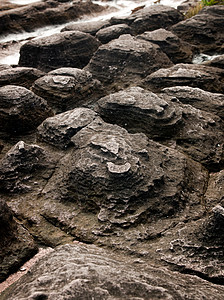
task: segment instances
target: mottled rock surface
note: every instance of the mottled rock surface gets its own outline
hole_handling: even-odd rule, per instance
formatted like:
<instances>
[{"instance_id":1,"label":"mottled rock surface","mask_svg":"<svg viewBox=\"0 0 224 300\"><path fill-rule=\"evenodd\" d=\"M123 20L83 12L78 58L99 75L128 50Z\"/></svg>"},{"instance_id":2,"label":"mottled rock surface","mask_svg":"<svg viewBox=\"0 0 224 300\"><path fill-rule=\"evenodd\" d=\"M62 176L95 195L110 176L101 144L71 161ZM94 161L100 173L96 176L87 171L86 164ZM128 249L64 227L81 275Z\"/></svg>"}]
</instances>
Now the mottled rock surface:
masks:
<instances>
[{"instance_id":1,"label":"mottled rock surface","mask_svg":"<svg viewBox=\"0 0 224 300\"><path fill-rule=\"evenodd\" d=\"M20 57L19 64L20 66L31 67L37 68L44 71L48 71L62 67L69 67L82 68L87 65L90 59L101 43L95 38L89 34L83 32L77 31L67 32L54 34L48 37L40 38L36 40L32 40L23 45L20 50Z\"/></svg>"}]
</instances>

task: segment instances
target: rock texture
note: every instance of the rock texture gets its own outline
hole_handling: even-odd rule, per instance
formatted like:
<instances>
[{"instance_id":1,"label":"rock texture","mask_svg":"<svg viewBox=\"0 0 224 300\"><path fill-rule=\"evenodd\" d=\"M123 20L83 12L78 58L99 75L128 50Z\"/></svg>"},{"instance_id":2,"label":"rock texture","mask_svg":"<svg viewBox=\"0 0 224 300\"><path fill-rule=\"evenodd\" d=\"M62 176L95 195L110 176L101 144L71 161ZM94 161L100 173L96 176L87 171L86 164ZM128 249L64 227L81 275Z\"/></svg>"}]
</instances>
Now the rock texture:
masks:
<instances>
[{"instance_id":1,"label":"rock texture","mask_svg":"<svg viewBox=\"0 0 224 300\"><path fill-rule=\"evenodd\" d=\"M0 132L4 134L8 133L13 135L28 132L35 129L45 118L54 115L50 108L47 104L45 100L39 97L30 91L23 87L15 86L11 85L7 85L0 88Z\"/></svg>"},{"instance_id":2,"label":"rock texture","mask_svg":"<svg viewBox=\"0 0 224 300\"><path fill-rule=\"evenodd\" d=\"M82 68L87 65L90 59L101 43L95 38L89 34L77 31L69 31L52 35L48 37L44 37L36 40L32 40L23 45L20 50L20 57L19 64L20 66L31 67L37 68L44 71L48 71L62 67L71 67Z\"/></svg>"},{"instance_id":3,"label":"rock texture","mask_svg":"<svg viewBox=\"0 0 224 300\"><path fill-rule=\"evenodd\" d=\"M35 81L32 87L33 92L47 100L48 104L51 106L54 111L58 112L62 112L76 107L85 105L89 104L93 102L97 99L104 94L101 84L98 80L94 79L91 73L87 71L75 68L61 68L50 72L46 75L42 77Z\"/></svg>"},{"instance_id":4,"label":"rock texture","mask_svg":"<svg viewBox=\"0 0 224 300\"><path fill-rule=\"evenodd\" d=\"M131 28L126 24L116 24L118 25L113 25L99 30L96 34L97 39L103 44L105 44L111 41L112 40L119 38L120 35L125 34L131 34Z\"/></svg>"}]
</instances>

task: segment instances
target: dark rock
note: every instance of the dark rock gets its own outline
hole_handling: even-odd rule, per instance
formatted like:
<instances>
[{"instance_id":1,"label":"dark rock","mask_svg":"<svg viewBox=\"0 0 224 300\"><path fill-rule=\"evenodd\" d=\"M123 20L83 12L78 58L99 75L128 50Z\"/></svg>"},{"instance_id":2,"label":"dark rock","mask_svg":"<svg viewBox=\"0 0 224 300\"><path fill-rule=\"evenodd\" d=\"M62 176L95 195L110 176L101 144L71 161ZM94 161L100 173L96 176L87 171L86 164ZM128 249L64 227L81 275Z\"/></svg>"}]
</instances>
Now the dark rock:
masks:
<instances>
[{"instance_id":1,"label":"dark rock","mask_svg":"<svg viewBox=\"0 0 224 300\"><path fill-rule=\"evenodd\" d=\"M3 294L2 300L27 299L47 299L51 300L56 299L121 299L139 300L148 299L178 299L183 300L188 298L193 300L212 299L222 300L224 293L223 287L214 285L194 276L187 275L169 271L165 268L161 269L155 266L145 265L142 267L133 262L133 259L129 259L117 256L116 258L107 251L90 245L86 246L81 244L76 245L65 245L57 249L43 258L25 275L12 287ZM54 283L57 277L57 284Z\"/></svg>"},{"instance_id":2,"label":"dark rock","mask_svg":"<svg viewBox=\"0 0 224 300\"><path fill-rule=\"evenodd\" d=\"M90 1L82 2L84 1L76 1L72 2L62 3L56 1L50 0L52 1L43 1L35 3L7 11L2 12L0 18L0 34L20 32L26 31L30 32L36 28L41 27L48 25L59 24L65 23L71 20L76 20L85 15L89 15L93 13L97 13L102 12L105 8L97 4L95 4Z\"/></svg>"},{"instance_id":3,"label":"dark rock","mask_svg":"<svg viewBox=\"0 0 224 300\"><path fill-rule=\"evenodd\" d=\"M140 38L151 42L156 44L160 46L161 50L168 56L173 63L179 63L183 62L187 63L191 63L193 56L193 52L194 50L192 46L178 38L176 35L171 32L161 28L161 29L156 30L151 32L146 32L138 36Z\"/></svg>"},{"instance_id":4,"label":"dark rock","mask_svg":"<svg viewBox=\"0 0 224 300\"><path fill-rule=\"evenodd\" d=\"M123 86L127 86L131 84L137 84L140 80L161 67L169 67L173 64L166 55L161 50L158 46L149 42L135 38L130 35L122 35L117 39L112 41L105 45L102 45L96 52L89 63L86 68L88 70L98 79L105 84L112 84L116 87Z\"/></svg>"},{"instance_id":5,"label":"dark rock","mask_svg":"<svg viewBox=\"0 0 224 300\"><path fill-rule=\"evenodd\" d=\"M101 21L96 21L84 22L76 24L70 24L65 26L61 31L61 32L68 31L79 31L91 34L91 35L95 35L100 29L110 26L110 24L108 21L104 20L99 20Z\"/></svg>"},{"instance_id":6,"label":"dark rock","mask_svg":"<svg viewBox=\"0 0 224 300\"><path fill-rule=\"evenodd\" d=\"M95 119L97 114L93 111L87 108L76 108L76 109L64 112L53 117L46 119L38 128L38 132L40 139L59 148L64 149L71 145L71 137L75 135L77 132L90 123Z\"/></svg>"},{"instance_id":7,"label":"dark rock","mask_svg":"<svg viewBox=\"0 0 224 300\"><path fill-rule=\"evenodd\" d=\"M9 85L7 84L13 85L22 86L28 89L30 88L34 81L43 76L45 74L41 71L33 68L17 67L13 68L0 70L0 86Z\"/></svg>"},{"instance_id":8,"label":"dark rock","mask_svg":"<svg viewBox=\"0 0 224 300\"><path fill-rule=\"evenodd\" d=\"M14 134L12 135L28 132L35 129L39 125L43 122L42 121L48 117L54 115L44 99L40 98L30 91L23 87L8 85L0 88L0 130L3 134L7 133Z\"/></svg>"},{"instance_id":9,"label":"dark rock","mask_svg":"<svg viewBox=\"0 0 224 300\"><path fill-rule=\"evenodd\" d=\"M0 203L0 237L1 235L0 244L0 282L6 279L11 273L16 271L22 264L37 252L37 248L31 236L25 228L24 228L14 220L12 212L5 202L1 198Z\"/></svg>"},{"instance_id":10,"label":"dark rock","mask_svg":"<svg viewBox=\"0 0 224 300\"><path fill-rule=\"evenodd\" d=\"M120 35L125 34L131 34L131 29L128 25L124 24L116 24L118 25L113 25L99 30L96 34L96 36L101 43L104 44L105 44L111 41L112 40L119 38Z\"/></svg>"},{"instance_id":11,"label":"dark rock","mask_svg":"<svg viewBox=\"0 0 224 300\"><path fill-rule=\"evenodd\" d=\"M206 208L206 210L211 211L211 210L215 205L220 204L224 207L224 170L219 171L221 172L211 173L210 175L206 192L204 196L204 204Z\"/></svg>"},{"instance_id":12,"label":"dark rock","mask_svg":"<svg viewBox=\"0 0 224 300\"><path fill-rule=\"evenodd\" d=\"M103 94L103 90L101 85L99 81L93 78L92 74L87 71L75 68L61 68L50 72L46 75L36 80L32 87L32 91L36 94L46 99L48 103L57 113L61 112L81 106L89 104L100 98Z\"/></svg>"},{"instance_id":13,"label":"dark rock","mask_svg":"<svg viewBox=\"0 0 224 300\"><path fill-rule=\"evenodd\" d=\"M202 9L199 13L194 16L175 25L170 29L183 40L195 45L203 52L214 51L218 51L223 52L224 34L223 30L224 26L224 9L223 5L216 5L212 6L207 6Z\"/></svg>"},{"instance_id":14,"label":"dark rock","mask_svg":"<svg viewBox=\"0 0 224 300\"><path fill-rule=\"evenodd\" d=\"M135 34L140 34L146 31L150 31L155 30L161 28L168 28L173 25L183 20L183 15L175 9L171 7L160 5L154 5L141 9L127 17L115 18L117 17L111 18L111 25L124 23L130 26L132 30Z\"/></svg>"},{"instance_id":15,"label":"dark rock","mask_svg":"<svg viewBox=\"0 0 224 300\"><path fill-rule=\"evenodd\" d=\"M224 55L221 55L207 62L206 61L206 65L219 68L224 69Z\"/></svg>"},{"instance_id":16,"label":"dark rock","mask_svg":"<svg viewBox=\"0 0 224 300\"><path fill-rule=\"evenodd\" d=\"M224 95L222 94L218 94L209 92L198 88L194 88L186 86L173 86L175 87L165 88L162 91L162 92L172 97L175 97L184 104L188 104L191 105L196 108L202 110L218 115L220 118L224 119Z\"/></svg>"},{"instance_id":17,"label":"dark rock","mask_svg":"<svg viewBox=\"0 0 224 300\"><path fill-rule=\"evenodd\" d=\"M170 68L163 68L149 75L144 81L142 85L144 87L154 91L158 91L166 87L179 86L187 86L199 88L212 92L219 93L224 93L223 81L224 83L223 71L220 69L203 65L182 64L178 64Z\"/></svg>"},{"instance_id":18,"label":"dark rock","mask_svg":"<svg viewBox=\"0 0 224 300\"><path fill-rule=\"evenodd\" d=\"M21 66L32 67L40 69L44 71L48 71L62 67L71 67L82 68L87 65L94 52L96 51L100 44L98 40L89 34L77 31L66 32L55 34L48 37L44 37L36 40L32 40L23 45L20 50L20 56L19 65Z\"/></svg>"}]
</instances>

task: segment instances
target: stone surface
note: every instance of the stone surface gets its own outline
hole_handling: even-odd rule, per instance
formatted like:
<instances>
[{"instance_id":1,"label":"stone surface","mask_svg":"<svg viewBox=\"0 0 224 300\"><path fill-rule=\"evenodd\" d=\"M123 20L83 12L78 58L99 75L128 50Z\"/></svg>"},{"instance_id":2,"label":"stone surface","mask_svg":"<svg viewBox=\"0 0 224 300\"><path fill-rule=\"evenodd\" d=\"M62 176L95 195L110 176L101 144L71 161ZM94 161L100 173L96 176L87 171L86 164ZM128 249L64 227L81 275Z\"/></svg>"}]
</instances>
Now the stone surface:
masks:
<instances>
[{"instance_id":1,"label":"stone surface","mask_svg":"<svg viewBox=\"0 0 224 300\"><path fill-rule=\"evenodd\" d=\"M112 41L105 45L100 46L85 69L88 70L99 80L104 84L112 84L119 88L119 86L127 86L134 83L137 84L140 80L161 67L169 67L173 64L166 55L162 52L158 46L149 42L138 39L129 35L122 35L117 39Z\"/></svg>"},{"instance_id":2,"label":"stone surface","mask_svg":"<svg viewBox=\"0 0 224 300\"><path fill-rule=\"evenodd\" d=\"M64 112L53 117L47 118L38 128L38 134L40 139L46 142L62 149L65 149L72 144L71 139L77 132L90 123L96 118L97 114L93 111L87 108L76 108L76 109Z\"/></svg>"},{"instance_id":3,"label":"stone surface","mask_svg":"<svg viewBox=\"0 0 224 300\"><path fill-rule=\"evenodd\" d=\"M4 134L7 133L14 135L31 131L35 129L46 118L53 115L52 111L45 100L39 97L27 89L26 88L12 85L8 85L0 88L0 132Z\"/></svg>"},{"instance_id":4,"label":"stone surface","mask_svg":"<svg viewBox=\"0 0 224 300\"><path fill-rule=\"evenodd\" d=\"M92 74L87 71L75 68L61 68L50 72L46 75L36 80L32 87L32 91L36 94L46 99L48 103L54 111L58 112L62 112L80 106L86 105L91 103L95 101L103 95L103 89L99 81L93 78Z\"/></svg>"},{"instance_id":5,"label":"stone surface","mask_svg":"<svg viewBox=\"0 0 224 300\"><path fill-rule=\"evenodd\" d=\"M224 9L223 5L216 5L212 6L206 6L196 15L173 26L171 30L182 39L186 41L199 47L202 52L214 51L218 51L222 52L223 50L224 35L223 31L224 23Z\"/></svg>"},{"instance_id":6,"label":"stone surface","mask_svg":"<svg viewBox=\"0 0 224 300\"><path fill-rule=\"evenodd\" d=\"M223 82L224 82L223 71L220 69L203 65L182 64L178 64L170 68L163 68L149 75L144 81L142 85L146 88L155 91L161 90L162 88L176 86L188 86L193 87L200 88L207 91L218 93L224 93Z\"/></svg>"},{"instance_id":7,"label":"stone surface","mask_svg":"<svg viewBox=\"0 0 224 300\"><path fill-rule=\"evenodd\" d=\"M44 71L48 71L62 67L71 67L82 68L87 65L90 59L101 43L95 38L89 34L78 31L67 32L57 33L47 37L40 38L36 40L32 40L23 45L20 50L20 57L19 64L20 66L31 67L37 68Z\"/></svg>"},{"instance_id":8,"label":"stone surface","mask_svg":"<svg viewBox=\"0 0 224 300\"><path fill-rule=\"evenodd\" d=\"M44 72L41 71L33 68L17 67L13 68L0 70L0 86L9 85L7 84L13 85L22 86L28 89L31 87L34 81L43 76L44 76Z\"/></svg>"},{"instance_id":9,"label":"stone surface","mask_svg":"<svg viewBox=\"0 0 224 300\"><path fill-rule=\"evenodd\" d=\"M131 28L126 24L116 24L118 25L113 25L99 30L96 34L97 39L103 44L105 44L111 41L112 40L116 39L123 34L131 34Z\"/></svg>"},{"instance_id":10,"label":"stone surface","mask_svg":"<svg viewBox=\"0 0 224 300\"><path fill-rule=\"evenodd\" d=\"M207 63L205 64L210 66L219 68L224 69L224 55L221 55L215 58L210 61L206 62Z\"/></svg>"},{"instance_id":11,"label":"stone surface","mask_svg":"<svg viewBox=\"0 0 224 300\"><path fill-rule=\"evenodd\" d=\"M204 202L208 211L212 211L211 210L215 205L220 204L223 206L224 206L224 170L219 171L221 172L211 173L209 178L208 185L204 198Z\"/></svg>"},{"instance_id":12,"label":"stone surface","mask_svg":"<svg viewBox=\"0 0 224 300\"><path fill-rule=\"evenodd\" d=\"M183 15L174 8L162 5L152 5L139 10L132 14L127 17L117 17L119 18L113 17L110 21L112 25L124 23L130 26L132 30L135 34L140 34L146 31L150 31L155 30L161 28L168 28L172 25L177 23L183 20Z\"/></svg>"},{"instance_id":13,"label":"stone surface","mask_svg":"<svg viewBox=\"0 0 224 300\"><path fill-rule=\"evenodd\" d=\"M162 51L167 54L167 55L173 63L180 63L182 62L187 63L191 63L193 56L194 51L196 51L191 45L185 42L180 39L174 34L171 32L161 28L162 29L158 29L151 32L146 32L138 36L140 38L149 41L158 45L159 45Z\"/></svg>"}]
</instances>

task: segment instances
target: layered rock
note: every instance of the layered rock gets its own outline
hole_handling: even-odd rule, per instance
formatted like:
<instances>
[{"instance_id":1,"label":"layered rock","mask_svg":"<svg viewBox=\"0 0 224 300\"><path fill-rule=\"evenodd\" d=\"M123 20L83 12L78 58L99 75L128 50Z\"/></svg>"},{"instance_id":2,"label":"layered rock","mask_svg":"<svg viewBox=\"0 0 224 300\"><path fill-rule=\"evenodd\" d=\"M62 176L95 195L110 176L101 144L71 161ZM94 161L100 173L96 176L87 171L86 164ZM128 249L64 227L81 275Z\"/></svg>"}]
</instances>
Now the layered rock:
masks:
<instances>
[{"instance_id":1,"label":"layered rock","mask_svg":"<svg viewBox=\"0 0 224 300\"><path fill-rule=\"evenodd\" d=\"M103 93L103 89L99 81L93 78L92 74L87 71L75 68L61 68L50 72L46 75L36 80L32 87L32 91L36 94L46 99L48 103L54 111L58 112L62 112L80 106L86 105L91 103L98 99Z\"/></svg>"},{"instance_id":2,"label":"layered rock","mask_svg":"<svg viewBox=\"0 0 224 300\"><path fill-rule=\"evenodd\" d=\"M52 111L45 100L39 97L32 92L27 89L26 88L12 85L8 85L0 88L0 130L2 134L8 133L13 135L18 134L25 133L35 129L39 125L43 122L42 121L48 117L53 115Z\"/></svg>"},{"instance_id":3,"label":"layered rock","mask_svg":"<svg viewBox=\"0 0 224 300\"><path fill-rule=\"evenodd\" d=\"M40 38L36 40L32 40L23 45L20 50L20 57L19 64L20 66L31 67L37 68L44 71L48 71L62 67L71 67L82 68L87 65L90 59L101 43L95 38L89 34L77 31L69 31L52 35L48 37Z\"/></svg>"}]
</instances>

